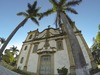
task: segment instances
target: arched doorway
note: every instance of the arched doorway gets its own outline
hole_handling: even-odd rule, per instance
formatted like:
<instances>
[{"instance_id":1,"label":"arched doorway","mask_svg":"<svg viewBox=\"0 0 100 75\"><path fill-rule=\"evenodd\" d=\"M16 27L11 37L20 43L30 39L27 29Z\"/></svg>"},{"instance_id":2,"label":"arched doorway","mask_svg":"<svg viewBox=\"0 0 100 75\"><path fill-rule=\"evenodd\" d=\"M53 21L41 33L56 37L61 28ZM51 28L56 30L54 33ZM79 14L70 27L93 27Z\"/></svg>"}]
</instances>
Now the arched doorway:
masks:
<instances>
[{"instance_id":1,"label":"arched doorway","mask_svg":"<svg viewBox=\"0 0 100 75\"><path fill-rule=\"evenodd\" d=\"M50 75L51 73L51 56L49 55L43 55L42 57L41 55L40 64L40 75Z\"/></svg>"}]
</instances>

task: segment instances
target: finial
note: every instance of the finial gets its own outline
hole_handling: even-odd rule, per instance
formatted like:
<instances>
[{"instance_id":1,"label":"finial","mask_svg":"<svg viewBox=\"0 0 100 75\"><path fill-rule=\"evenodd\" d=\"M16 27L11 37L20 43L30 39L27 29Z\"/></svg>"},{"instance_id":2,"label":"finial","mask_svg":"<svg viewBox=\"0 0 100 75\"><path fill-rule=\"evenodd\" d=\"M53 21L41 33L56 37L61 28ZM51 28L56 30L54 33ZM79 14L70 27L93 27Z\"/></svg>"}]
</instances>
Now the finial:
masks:
<instances>
[{"instance_id":1,"label":"finial","mask_svg":"<svg viewBox=\"0 0 100 75\"><path fill-rule=\"evenodd\" d=\"M38 28L37 29L38 31Z\"/></svg>"},{"instance_id":2,"label":"finial","mask_svg":"<svg viewBox=\"0 0 100 75\"><path fill-rule=\"evenodd\" d=\"M50 25L48 25L48 28L50 28Z\"/></svg>"}]
</instances>

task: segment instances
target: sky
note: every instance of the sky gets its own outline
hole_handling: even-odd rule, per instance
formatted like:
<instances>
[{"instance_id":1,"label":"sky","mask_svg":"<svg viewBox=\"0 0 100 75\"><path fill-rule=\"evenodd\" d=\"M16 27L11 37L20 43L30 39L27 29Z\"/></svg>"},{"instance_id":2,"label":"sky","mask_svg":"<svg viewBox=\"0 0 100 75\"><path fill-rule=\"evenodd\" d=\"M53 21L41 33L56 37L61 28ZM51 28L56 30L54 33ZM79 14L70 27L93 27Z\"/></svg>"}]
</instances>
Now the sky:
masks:
<instances>
[{"instance_id":1,"label":"sky","mask_svg":"<svg viewBox=\"0 0 100 75\"><path fill-rule=\"evenodd\" d=\"M96 37L98 30L98 26L100 23L100 0L84 0L79 4L81 5L78 5L74 7L73 7L78 13L78 15L73 14L68 12L67 13L74 22L75 20L75 23L78 29L82 31L83 36L89 47L91 47L93 43L93 37ZM17 16L16 14L19 12L25 12L26 9L27 11L27 3L33 4L32 3L36 0L0 0L0 37L4 37L6 39L9 35L14 29L24 18L23 16ZM21 50L21 47L23 43L27 36L27 34L29 31L33 31L37 29L38 28L40 32L46 28L47 28L49 24L51 27L55 27L54 20L55 20L55 16L57 15L53 14L51 15L47 16L49 17L44 17L43 19L39 21L40 26L38 26L30 20L28 20L26 24L21 28L20 28L14 36L9 43L6 48L9 48L13 46L11 45L17 46L19 50L20 48ZM38 2L38 6L43 7L40 9L40 13L41 12L48 10L50 8L52 8L52 6L49 2L49 0L37 0ZM72 0L67 0L70 1Z\"/></svg>"}]
</instances>

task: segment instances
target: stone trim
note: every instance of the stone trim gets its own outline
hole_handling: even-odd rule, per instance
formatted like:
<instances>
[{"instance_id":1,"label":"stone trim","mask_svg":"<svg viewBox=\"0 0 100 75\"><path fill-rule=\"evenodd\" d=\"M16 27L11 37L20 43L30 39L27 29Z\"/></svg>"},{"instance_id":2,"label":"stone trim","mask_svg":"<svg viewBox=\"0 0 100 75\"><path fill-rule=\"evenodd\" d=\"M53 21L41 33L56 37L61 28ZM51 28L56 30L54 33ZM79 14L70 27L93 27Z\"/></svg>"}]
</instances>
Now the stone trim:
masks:
<instances>
[{"instance_id":1,"label":"stone trim","mask_svg":"<svg viewBox=\"0 0 100 75\"><path fill-rule=\"evenodd\" d=\"M25 65L27 68L29 57L31 52L32 44L30 44L30 46L27 56L26 60ZM25 70L27 71L26 68Z\"/></svg>"},{"instance_id":2,"label":"stone trim","mask_svg":"<svg viewBox=\"0 0 100 75\"><path fill-rule=\"evenodd\" d=\"M22 45L21 50L19 54L17 62L17 67L18 65L18 63L20 62L20 58L19 60L21 53L22 55L22 52L24 45Z\"/></svg>"},{"instance_id":3,"label":"stone trim","mask_svg":"<svg viewBox=\"0 0 100 75\"><path fill-rule=\"evenodd\" d=\"M41 61L40 61L42 56L46 55L50 55L51 57L51 74L49 75L54 75L54 53L41 53L43 54L39 54L38 62L37 69L37 75L39 75L40 69L40 65Z\"/></svg>"},{"instance_id":4,"label":"stone trim","mask_svg":"<svg viewBox=\"0 0 100 75\"><path fill-rule=\"evenodd\" d=\"M58 38L56 39L54 40L56 41L63 40L63 38Z\"/></svg>"},{"instance_id":5,"label":"stone trim","mask_svg":"<svg viewBox=\"0 0 100 75\"><path fill-rule=\"evenodd\" d=\"M60 33L62 34L58 34L53 36L48 37L48 39L56 37L65 36L68 34L64 33ZM26 41L26 39L23 43L31 42L34 41L46 39L47 38L35 38L32 40L30 40ZM81 31L77 31L73 33L77 34L75 33L81 33Z\"/></svg>"},{"instance_id":6,"label":"stone trim","mask_svg":"<svg viewBox=\"0 0 100 75\"><path fill-rule=\"evenodd\" d=\"M82 35L82 34L79 33L78 35L79 35L85 47L90 59L92 68L94 69L98 67L97 66L95 62L91 52L89 48Z\"/></svg>"},{"instance_id":7,"label":"stone trim","mask_svg":"<svg viewBox=\"0 0 100 75\"><path fill-rule=\"evenodd\" d=\"M36 43L32 43L35 44L39 44L41 42L34 42Z\"/></svg>"},{"instance_id":8,"label":"stone trim","mask_svg":"<svg viewBox=\"0 0 100 75\"><path fill-rule=\"evenodd\" d=\"M70 74L68 75L76 75L75 66L70 66Z\"/></svg>"},{"instance_id":9,"label":"stone trim","mask_svg":"<svg viewBox=\"0 0 100 75\"><path fill-rule=\"evenodd\" d=\"M75 69L75 64L72 52L69 40L67 36L65 36L65 40L67 48L68 54L70 65L70 75L76 75L75 72L76 74Z\"/></svg>"}]
</instances>

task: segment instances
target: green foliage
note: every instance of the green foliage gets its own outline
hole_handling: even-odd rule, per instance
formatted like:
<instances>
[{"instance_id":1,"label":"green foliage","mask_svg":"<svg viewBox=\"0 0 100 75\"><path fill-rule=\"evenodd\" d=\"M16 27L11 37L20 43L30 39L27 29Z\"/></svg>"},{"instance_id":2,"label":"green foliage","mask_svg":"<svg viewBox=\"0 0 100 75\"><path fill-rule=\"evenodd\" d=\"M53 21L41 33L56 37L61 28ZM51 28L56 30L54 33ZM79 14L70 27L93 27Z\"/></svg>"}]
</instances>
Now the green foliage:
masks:
<instances>
[{"instance_id":1,"label":"green foliage","mask_svg":"<svg viewBox=\"0 0 100 75\"><path fill-rule=\"evenodd\" d=\"M43 13L42 14L39 19L39 20L45 16L49 16L48 15L56 12L57 14L55 22L57 28L58 25L58 28L61 23L61 19L60 12L67 13L65 12L70 12L74 14L78 14L77 11L70 7L77 5L82 1L80 0L71 1L63 0L58 1L56 0L49 0L49 1L53 6L54 7L50 9ZM71 22L70 20L72 19L67 19ZM65 14L68 15L65 17L69 18L67 16L69 15Z\"/></svg>"},{"instance_id":2,"label":"green foliage","mask_svg":"<svg viewBox=\"0 0 100 75\"><path fill-rule=\"evenodd\" d=\"M38 17L42 14L37 12L39 11L41 7L36 7L37 5L37 1L36 1L31 5L29 2L27 6L28 8L29 9L25 11L27 12L20 12L16 14L19 16L24 16L28 19L30 19L35 23L38 25L39 25L39 23L36 17Z\"/></svg>"},{"instance_id":3,"label":"green foliage","mask_svg":"<svg viewBox=\"0 0 100 75\"><path fill-rule=\"evenodd\" d=\"M66 66L62 67L61 69L57 69L57 70L59 74L60 75L60 74L63 75L67 75L68 71L67 67L66 69L65 67Z\"/></svg>"},{"instance_id":4,"label":"green foliage","mask_svg":"<svg viewBox=\"0 0 100 75\"><path fill-rule=\"evenodd\" d=\"M98 43L100 47L100 33L99 31L96 37L96 40Z\"/></svg>"},{"instance_id":5,"label":"green foliage","mask_svg":"<svg viewBox=\"0 0 100 75\"><path fill-rule=\"evenodd\" d=\"M95 49L92 53L93 56L95 61L99 66L100 64L100 49Z\"/></svg>"},{"instance_id":6,"label":"green foliage","mask_svg":"<svg viewBox=\"0 0 100 75\"><path fill-rule=\"evenodd\" d=\"M20 51L17 49L18 48L13 45L10 49L12 51L13 55L16 55L17 57L17 53Z\"/></svg>"},{"instance_id":7,"label":"green foliage","mask_svg":"<svg viewBox=\"0 0 100 75\"><path fill-rule=\"evenodd\" d=\"M2 58L6 63L10 64L14 61L14 57L12 53L13 52L7 51L6 50L5 56L4 54Z\"/></svg>"},{"instance_id":8,"label":"green foliage","mask_svg":"<svg viewBox=\"0 0 100 75\"><path fill-rule=\"evenodd\" d=\"M96 73L100 72L100 69L97 68L95 69L90 70L90 74L93 75Z\"/></svg>"},{"instance_id":9,"label":"green foliage","mask_svg":"<svg viewBox=\"0 0 100 75\"><path fill-rule=\"evenodd\" d=\"M18 55L19 50L17 49L18 48L13 45L13 46L9 48L11 49L6 49L4 55L3 54L2 58L4 61L12 66L16 66L16 63Z\"/></svg>"},{"instance_id":10,"label":"green foliage","mask_svg":"<svg viewBox=\"0 0 100 75\"><path fill-rule=\"evenodd\" d=\"M99 30L96 37L96 41L97 41L100 47L100 23L98 27Z\"/></svg>"},{"instance_id":11,"label":"green foliage","mask_svg":"<svg viewBox=\"0 0 100 75\"><path fill-rule=\"evenodd\" d=\"M96 63L100 65L100 33L99 31L96 37L96 39L94 39L94 43L92 47L93 52L92 53L93 56L95 61L96 61ZM100 25L99 26L100 28Z\"/></svg>"},{"instance_id":12,"label":"green foliage","mask_svg":"<svg viewBox=\"0 0 100 75\"><path fill-rule=\"evenodd\" d=\"M99 23L98 29L100 30L100 25Z\"/></svg>"},{"instance_id":13,"label":"green foliage","mask_svg":"<svg viewBox=\"0 0 100 75\"><path fill-rule=\"evenodd\" d=\"M92 54L96 63L99 64L100 64L100 43L97 42L97 40L95 40L93 45L92 48L92 52L93 50Z\"/></svg>"}]
</instances>

